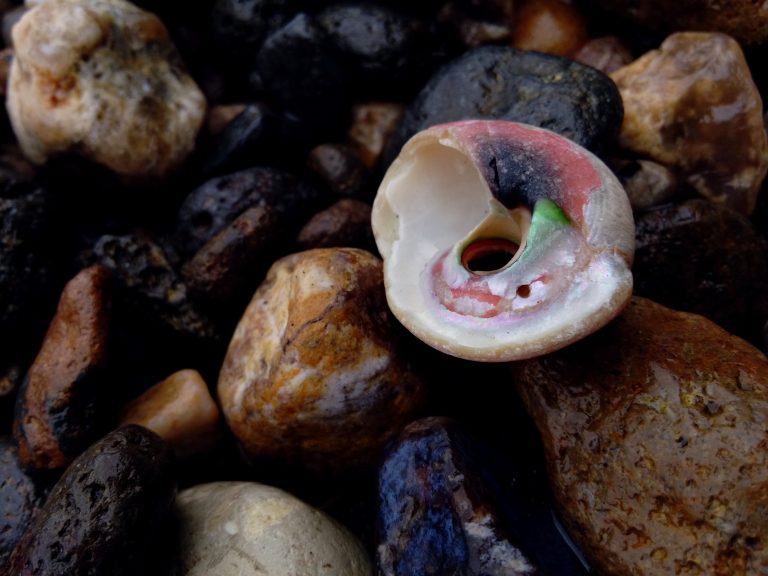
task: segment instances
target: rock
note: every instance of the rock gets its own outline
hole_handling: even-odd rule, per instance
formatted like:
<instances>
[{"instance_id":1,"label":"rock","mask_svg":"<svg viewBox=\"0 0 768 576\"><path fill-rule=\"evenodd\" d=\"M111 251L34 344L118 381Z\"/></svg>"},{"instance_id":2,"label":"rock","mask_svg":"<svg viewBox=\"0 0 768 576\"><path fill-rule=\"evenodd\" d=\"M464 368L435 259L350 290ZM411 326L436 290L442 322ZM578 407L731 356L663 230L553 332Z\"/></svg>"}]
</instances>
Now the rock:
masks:
<instances>
[{"instance_id":1,"label":"rock","mask_svg":"<svg viewBox=\"0 0 768 576\"><path fill-rule=\"evenodd\" d=\"M9 437L0 437L0 566L5 565L17 542L21 537L35 513L44 500L44 491L38 488L32 478L27 475L22 468L18 458L15 442Z\"/></svg>"},{"instance_id":2,"label":"rock","mask_svg":"<svg viewBox=\"0 0 768 576\"><path fill-rule=\"evenodd\" d=\"M197 371L188 369L176 372L161 382L150 388L137 398L122 408L119 425L136 424L142 426L156 433L173 448L178 458L184 458L207 451L214 446L219 438L219 411L202 378Z\"/></svg>"},{"instance_id":3,"label":"rock","mask_svg":"<svg viewBox=\"0 0 768 576\"><path fill-rule=\"evenodd\" d=\"M206 120L206 128L209 135L214 136L221 134L228 124L240 115L246 108L246 104L219 104L209 108Z\"/></svg>"},{"instance_id":4,"label":"rock","mask_svg":"<svg viewBox=\"0 0 768 576\"><path fill-rule=\"evenodd\" d=\"M308 167L321 178L321 179L337 197L363 198L370 198L375 194L371 188L366 167L356 150L350 146L342 144L321 144L313 149L310 153L307 160Z\"/></svg>"},{"instance_id":5,"label":"rock","mask_svg":"<svg viewBox=\"0 0 768 576\"><path fill-rule=\"evenodd\" d=\"M329 517L282 490L252 482L215 482L195 486L180 492L176 501L176 509L179 520L179 575L184 576L199 576L213 574L220 576L277 576L289 574L310 574L320 576L372 576L373 570L362 546L348 531Z\"/></svg>"},{"instance_id":6,"label":"rock","mask_svg":"<svg viewBox=\"0 0 768 576\"><path fill-rule=\"evenodd\" d=\"M724 207L702 200L691 200L639 214L636 219L636 247L634 265L635 293L670 307L706 316L726 329L754 342L759 341L762 326L768 317L768 244L745 217Z\"/></svg>"},{"instance_id":7,"label":"rock","mask_svg":"<svg viewBox=\"0 0 768 576\"><path fill-rule=\"evenodd\" d=\"M14 433L18 443L20 460L25 467L35 470L55 470L65 467L103 432L108 389L104 371L106 362L110 299L107 289L108 273L102 268L95 266L81 271L64 287L57 309L39 352L28 372L18 396Z\"/></svg>"},{"instance_id":8,"label":"rock","mask_svg":"<svg viewBox=\"0 0 768 576\"><path fill-rule=\"evenodd\" d=\"M441 68L429 81L408 109L396 137L390 141L386 156L390 163L410 136L431 125L464 119L500 119L517 121L549 129L562 135L593 151L597 151L610 145L621 126L622 108L620 94L610 79L594 69L561 57L533 52L524 52L505 47L485 46L470 51Z\"/></svg>"},{"instance_id":9,"label":"rock","mask_svg":"<svg viewBox=\"0 0 768 576\"><path fill-rule=\"evenodd\" d=\"M616 36L601 36L590 40L583 44L572 56L574 60L597 69L605 74L609 74L618 69L631 63L635 59L627 46Z\"/></svg>"},{"instance_id":10,"label":"rock","mask_svg":"<svg viewBox=\"0 0 768 576\"><path fill-rule=\"evenodd\" d=\"M204 119L206 104L204 96L186 73L164 25L157 17L123 0L48 0L34 4L12 30L15 55L10 74L7 105L13 128L25 154L35 163L42 164L50 157L65 152L75 152L122 175L141 179L165 176L180 166L193 149L197 133Z\"/></svg>"},{"instance_id":11,"label":"rock","mask_svg":"<svg viewBox=\"0 0 768 576\"><path fill-rule=\"evenodd\" d=\"M666 39L658 50L652 50L631 64L615 71L611 75L620 90L624 104L625 114L620 136L620 147L675 169L698 192L712 201L722 203L747 215L753 211L760 186L768 170L768 142L763 122L762 102L740 47L734 40L722 34L685 32L674 34Z\"/></svg>"},{"instance_id":12,"label":"rock","mask_svg":"<svg viewBox=\"0 0 768 576\"><path fill-rule=\"evenodd\" d=\"M511 1L478 3L470 1L453 0L444 4L438 14L438 21L452 29L466 48L473 48L488 44L510 44L512 35L512 25L514 21L514 7Z\"/></svg>"},{"instance_id":13,"label":"rock","mask_svg":"<svg viewBox=\"0 0 768 576\"><path fill-rule=\"evenodd\" d=\"M626 192L633 210L643 210L671 202L680 192L679 180L670 169L660 164L647 160L621 160L612 162L612 166Z\"/></svg>"},{"instance_id":14,"label":"rock","mask_svg":"<svg viewBox=\"0 0 768 576\"><path fill-rule=\"evenodd\" d=\"M576 7L566 0L523 0L515 5L514 25L511 44L516 48L523 50L531 50L564 56L568 56L580 48L588 39L587 25L585 19Z\"/></svg>"},{"instance_id":15,"label":"rock","mask_svg":"<svg viewBox=\"0 0 768 576\"><path fill-rule=\"evenodd\" d=\"M762 4L747 0L731 0L727 2L721 2L717 0L682 0L673 4L662 0L592 0L597 4L619 17L632 23L635 28L639 25L656 31L667 32L686 30L702 30L723 32L732 36L743 44L761 44L768 40L768 12Z\"/></svg>"},{"instance_id":16,"label":"rock","mask_svg":"<svg viewBox=\"0 0 768 576\"><path fill-rule=\"evenodd\" d=\"M355 247L371 251L375 251L375 243L370 221L371 213L371 207L366 203L351 199L343 199L324 211L319 212L303 227L298 236L297 243L302 250L317 248L345 247Z\"/></svg>"},{"instance_id":17,"label":"rock","mask_svg":"<svg viewBox=\"0 0 768 576\"><path fill-rule=\"evenodd\" d=\"M402 104L393 102L369 102L357 104L352 108L352 118L347 137L350 144L356 148L361 159L369 170L374 170L378 165L383 151L390 137L395 133L404 113L404 108Z\"/></svg>"},{"instance_id":18,"label":"rock","mask_svg":"<svg viewBox=\"0 0 768 576\"><path fill-rule=\"evenodd\" d=\"M488 502L486 491L471 463L472 447L449 419L427 418L414 422L405 428L384 462L379 473L378 515L379 541L377 548L379 575L384 576L397 576L405 574L458 574L492 576L542 574L527 554L511 540L493 504Z\"/></svg>"},{"instance_id":19,"label":"rock","mask_svg":"<svg viewBox=\"0 0 768 576\"><path fill-rule=\"evenodd\" d=\"M768 416L768 361L762 353L699 316L674 311L637 297L621 317L595 335L556 353L511 365L516 386L541 431L556 499L571 534L584 551L596 573L646 575L675 574L718 574L740 576L760 573L768 563L768 545L764 537L768 529L768 452L765 441L765 423Z\"/></svg>"},{"instance_id":20,"label":"rock","mask_svg":"<svg viewBox=\"0 0 768 576\"><path fill-rule=\"evenodd\" d=\"M63 475L17 545L3 574L7 576L53 576L79 574L106 574L117 576L149 573L152 559L148 554L166 526L175 491L173 454L157 435L139 426L127 426L108 434L76 459Z\"/></svg>"},{"instance_id":21,"label":"rock","mask_svg":"<svg viewBox=\"0 0 768 576\"><path fill-rule=\"evenodd\" d=\"M219 376L217 396L228 424L247 456L278 458L322 471L375 466L383 446L407 423L421 403L424 389L396 352L394 328L385 303L380 261L363 250L344 248L304 251L278 260L254 295L233 336Z\"/></svg>"}]
</instances>

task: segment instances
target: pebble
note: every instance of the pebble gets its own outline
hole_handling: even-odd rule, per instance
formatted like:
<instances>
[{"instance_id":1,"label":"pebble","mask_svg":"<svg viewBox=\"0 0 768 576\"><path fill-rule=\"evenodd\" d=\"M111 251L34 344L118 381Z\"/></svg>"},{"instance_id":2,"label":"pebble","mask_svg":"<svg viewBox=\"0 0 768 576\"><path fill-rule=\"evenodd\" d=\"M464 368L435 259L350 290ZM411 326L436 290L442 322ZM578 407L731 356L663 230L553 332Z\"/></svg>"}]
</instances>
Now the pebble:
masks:
<instances>
[{"instance_id":1,"label":"pebble","mask_svg":"<svg viewBox=\"0 0 768 576\"><path fill-rule=\"evenodd\" d=\"M620 68L629 64L634 60L632 53L628 47L616 36L601 36L587 41L572 55L573 59L583 64L589 65L605 74L609 74Z\"/></svg>"},{"instance_id":2,"label":"pebble","mask_svg":"<svg viewBox=\"0 0 768 576\"><path fill-rule=\"evenodd\" d=\"M157 435L139 426L127 426L112 432L97 442L77 458L64 473L14 549L3 576L47 576L96 575L125 576L150 573L153 565L153 548L167 529L169 516L175 493L173 453Z\"/></svg>"},{"instance_id":3,"label":"pebble","mask_svg":"<svg viewBox=\"0 0 768 576\"><path fill-rule=\"evenodd\" d=\"M219 439L219 426L220 414L204 380L196 370L186 369L174 373L161 382L150 388L123 408L119 420L119 425L136 424L144 427L156 433L173 448L178 458L187 458L196 454L204 453L213 448Z\"/></svg>"},{"instance_id":4,"label":"pebble","mask_svg":"<svg viewBox=\"0 0 768 576\"><path fill-rule=\"evenodd\" d=\"M237 327L224 360L218 380L218 399L227 422L247 456L273 458L319 470L344 470L376 466L383 446L406 424L423 402L423 387L397 352L394 326L386 308L381 262L369 253L352 247L301 252L276 261L253 297Z\"/></svg>"},{"instance_id":5,"label":"pebble","mask_svg":"<svg viewBox=\"0 0 768 576\"><path fill-rule=\"evenodd\" d=\"M361 198L373 198L374 191L369 179L369 175L365 165L356 150L349 145L341 144L320 144L309 153L307 161L308 166L337 197Z\"/></svg>"},{"instance_id":6,"label":"pebble","mask_svg":"<svg viewBox=\"0 0 768 576\"><path fill-rule=\"evenodd\" d=\"M239 116L246 109L246 104L218 104L210 107L206 118L206 128L209 135L215 136L221 133L229 123Z\"/></svg>"},{"instance_id":7,"label":"pebble","mask_svg":"<svg viewBox=\"0 0 768 576\"><path fill-rule=\"evenodd\" d=\"M591 337L552 355L511 365L514 381L541 433L555 495L567 527L596 573L645 575L674 574L727 574L737 576L760 573L768 562L765 488L768 484L768 452L765 445L765 423L768 417L768 360L761 352L700 316L675 311L636 297L621 317Z\"/></svg>"},{"instance_id":8,"label":"pebble","mask_svg":"<svg viewBox=\"0 0 768 576\"><path fill-rule=\"evenodd\" d=\"M179 576L186 576L282 576L287 574L322 576L373 576L373 568L362 545L345 528L323 513L280 489L252 482L215 482L195 486L180 492L176 500L176 513L179 519Z\"/></svg>"},{"instance_id":9,"label":"pebble","mask_svg":"<svg viewBox=\"0 0 768 576\"><path fill-rule=\"evenodd\" d=\"M354 247L370 251L375 251L375 243L371 226L371 205L352 199L342 199L327 209L318 213L309 220L299 233L296 244L303 250L308 250L313 248Z\"/></svg>"},{"instance_id":10,"label":"pebble","mask_svg":"<svg viewBox=\"0 0 768 576\"><path fill-rule=\"evenodd\" d=\"M647 160L615 160L611 165L627 194L631 205L634 210L642 210L661 205L673 201L680 193L679 180L672 170L660 164Z\"/></svg>"},{"instance_id":11,"label":"pebble","mask_svg":"<svg viewBox=\"0 0 768 576\"><path fill-rule=\"evenodd\" d=\"M35 3L12 30L14 55L9 81L7 106L14 131L25 154L35 163L42 164L50 157L66 152L75 152L124 176L138 179L163 177L180 166L192 151L205 114L206 100L194 82L183 70L182 63L163 23L155 16L123 0L48 0Z\"/></svg>"},{"instance_id":12,"label":"pebble","mask_svg":"<svg viewBox=\"0 0 768 576\"><path fill-rule=\"evenodd\" d=\"M740 47L732 38L720 33L687 32L670 35L658 49L650 51L634 62L613 72L611 76L620 90L625 112L620 138L621 147L678 171L687 183L703 196L713 201L722 203L747 215L752 214L760 187L768 169L768 141L763 123L762 101Z\"/></svg>"},{"instance_id":13,"label":"pebble","mask_svg":"<svg viewBox=\"0 0 768 576\"><path fill-rule=\"evenodd\" d=\"M588 33L585 19L574 5L569 0L522 0L516 4L514 16L514 25L511 44L515 47L524 50L533 50L546 53L569 56L583 45L588 40Z\"/></svg>"},{"instance_id":14,"label":"pebble","mask_svg":"<svg viewBox=\"0 0 768 576\"><path fill-rule=\"evenodd\" d=\"M34 470L57 470L66 466L104 431L107 400L107 384L104 371L107 357L107 342L110 313L110 296L107 284L109 275L103 268L93 266L78 273L64 288L55 314L39 352L28 372L18 396L14 433L18 443L20 460L25 467Z\"/></svg>"},{"instance_id":15,"label":"pebble","mask_svg":"<svg viewBox=\"0 0 768 576\"><path fill-rule=\"evenodd\" d=\"M369 170L373 170L379 165L382 154L389 140L396 131L406 110L402 104L395 102L363 102L353 106L351 114L351 120L347 136L348 142L357 149L360 157Z\"/></svg>"}]
</instances>

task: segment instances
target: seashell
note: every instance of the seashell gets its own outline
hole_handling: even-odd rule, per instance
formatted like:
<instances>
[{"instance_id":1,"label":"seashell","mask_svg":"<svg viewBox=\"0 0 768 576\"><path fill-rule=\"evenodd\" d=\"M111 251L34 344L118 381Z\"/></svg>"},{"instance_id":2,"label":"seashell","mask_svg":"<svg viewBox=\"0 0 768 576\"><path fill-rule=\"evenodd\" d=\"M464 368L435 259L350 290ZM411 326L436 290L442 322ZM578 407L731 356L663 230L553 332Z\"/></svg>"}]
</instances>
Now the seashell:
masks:
<instances>
[{"instance_id":1,"label":"seashell","mask_svg":"<svg viewBox=\"0 0 768 576\"><path fill-rule=\"evenodd\" d=\"M563 347L597 330L617 315L628 302L632 291L631 265L634 251L634 225L630 204L620 183L602 161L573 142L547 130L513 122L472 120L434 126L410 138L385 175L374 203L371 223L383 263L388 306L404 326L430 346L457 357L482 361L511 361L537 356Z\"/></svg>"}]
</instances>

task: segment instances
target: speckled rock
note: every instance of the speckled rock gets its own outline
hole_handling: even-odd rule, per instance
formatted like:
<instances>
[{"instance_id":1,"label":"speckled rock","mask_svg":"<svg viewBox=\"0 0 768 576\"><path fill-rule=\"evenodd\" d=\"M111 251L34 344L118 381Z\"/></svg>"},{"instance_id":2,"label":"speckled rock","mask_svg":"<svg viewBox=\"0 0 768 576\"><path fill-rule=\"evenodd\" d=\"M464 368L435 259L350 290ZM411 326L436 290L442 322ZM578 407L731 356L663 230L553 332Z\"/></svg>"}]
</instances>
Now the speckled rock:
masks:
<instances>
[{"instance_id":1,"label":"speckled rock","mask_svg":"<svg viewBox=\"0 0 768 576\"><path fill-rule=\"evenodd\" d=\"M572 56L574 60L593 67L605 74L609 74L618 69L631 63L634 59L632 53L626 45L617 36L602 36L590 40L583 44Z\"/></svg>"},{"instance_id":2,"label":"speckled rock","mask_svg":"<svg viewBox=\"0 0 768 576\"><path fill-rule=\"evenodd\" d=\"M528 555L510 538L493 504L488 501L486 490L471 463L471 447L452 421L439 418L426 418L413 423L405 428L382 466L379 474L377 562L380 576L421 575L516 576L542 573Z\"/></svg>"},{"instance_id":3,"label":"speckled rock","mask_svg":"<svg viewBox=\"0 0 768 576\"><path fill-rule=\"evenodd\" d=\"M123 0L48 0L36 3L12 30L15 55L10 75L7 105L14 131L26 155L35 163L43 163L51 156L64 152L76 152L125 176L141 178L161 177L180 166L193 149L196 136L204 118L206 104L204 96L186 73L164 25L157 17Z\"/></svg>"},{"instance_id":4,"label":"speckled rock","mask_svg":"<svg viewBox=\"0 0 768 576\"><path fill-rule=\"evenodd\" d=\"M512 39L512 46L524 50L534 50L547 53L568 56L582 46L588 40L587 23L579 10L570 2L566 0L521 0L515 4L514 25Z\"/></svg>"},{"instance_id":5,"label":"speckled rock","mask_svg":"<svg viewBox=\"0 0 768 576\"><path fill-rule=\"evenodd\" d=\"M638 214L636 221L636 249L633 269L636 293L670 307L703 315L731 331L754 342L759 341L762 326L768 317L768 244L745 217L731 210L704 200L691 200Z\"/></svg>"},{"instance_id":6,"label":"speckled rock","mask_svg":"<svg viewBox=\"0 0 768 576\"><path fill-rule=\"evenodd\" d=\"M366 167L357 151L351 146L343 144L321 144L313 149L309 154L307 161L308 167L321 178L321 179L334 194L339 197L362 198L371 198L375 193Z\"/></svg>"},{"instance_id":7,"label":"speckled rock","mask_svg":"<svg viewBox=\"0 0 768 576\"><path fill-rule=\"evenodd\" d=\"M106 361L110 298L107 288L108 275L102 267L94 266L81 271L64 287L57 310L39 352L28 372L18 396L14 432L19 448L19 457L24 466L36 470L56 470L66 466L104 431L104 411L107 387L104 371Z\"/></svg>"},{"instance_id":8,"label":"speckled rock","mask_svg":"<svg viewBox=\"0 0 768 576\"><path fill-rule=\"evenodd\" d=\"M347 136L349 143L358 150L360 157L366 166L372 170L378 166L382 153L390 137L396 132L397 128L403 117L405 110L402 104L393 102L368 102L355 105L352 109L352 117Z\"/></svg>"},{"instance_id":9,"label":"speckled rock","mask_svg":"<svg viewBox=\"0 0 768 576\"><path fill-rule=\"evenodd\" d=\"M5 565L17 542L21 537L34 514L44 501L44 491L38 488L33 480L24 472L18 459L15 442L9 437L0 437L0 566Z\"/></svg>"},{"instance_id":10,"label":"speckled rock","mask_svg":"<svg viewBox=\"0 0 768 576\"><path fill-rule=\"evenodd\" d=\"M565 522L597 573L645 576L705 574L739 576L763 573L768 567L768 458L765 423L768 419L768 360L761 352L699 316L674 311L637 297L621 317L593 336L552 355L511 365L514 380L542 435L555 495Z\"/></svg>"},{"instance_id":11,"label":"speckled rock","mask_svg":"<svg viewBox=\"0 0 768 576\"><path fill-rule=\"evenodd\" d=\"M300 232L297 238L297 243L302 250L314 248L347 247L356 247L371 251L375 251L375 243L370 223L371 211L371 206L361 201L350 199L342 199L327 209L318 213L310 219Z\"/></svg>"},{"instance_id":12,"label":"speckled rock","mask_svg":"<svg viewBox=\"0 0 768 576\"><path fill-rule=\"evenodd\" d=\"M151 558L148 554L165 527L175 493L175 482L172 452L157 435L139 426L128 426L110 433L78 457L63 475L17 545L2 576L52 576L91 575L130 576L149 573Z\"/></svg>"},{"instance_id":13,"label":"speckled rock","mask_svg":"<svg viewBox=\"0 0 768 576\"><path fill-rule=\"evenodd\" d=\"M387 148L387 160L391 161L408 138L417 132L434 124L465 119L503 119L526 123L554 131L593 151L598 151L614 142L621 124L622 114L621 97L613 82L597 70L559 56L520 51L508 47L485 46L470 51L441 68L429 81L408 109L396 136Z\"/></svg>"},{"instance_id":14,"label":"speckled rock","mask_svg":"<svg viewBox=\"0 0 768 576\"><path fill-rule=\"evenodd\" d=\"M406 424L420 405L423 393L421 383L410 371L396 352L393 326L386 307L380 260L359 249L320 249L294 254L276 262L252 299L233 336L219 376L218 396L225 418L246 454L252 457L273 457L323 470L377 465L382 446Z\"/></svg>"},{"instance_id":15,"label":"speckled rock","mask_svg":"<svg viewBox=\"0 0 768 576\"><path fill-rule=\"evenodd\" d=\"M178 493L176 509L179 520L179 576L280 576L289 574L327 576L373 576L373 569L362 546L346 529L329 517L282 490L261 484L245 482L216 482L195 486Z\"/></svg>"},{"instance_id":16,"label":"speckled rock","mask_svg":"<svg viewBox=\"0 0 768 576\"><path fill-rule=\"evenodd\" d=\"M624 148L677 170L686 181L701 194L711 200L725 204L747 215L753 211L758 191L768 169L768 142L764 126L762 101L740 47L734 40L724 34L687 32L674 34L667 38L658 50L650 51L631 64L613 72L611 76L619 88L624 104L625 114L620 136L620 145Z\"/></svg>"},{"instance_id":17,"label":"speckled rock","mask_svg":"<svg viewBox=\"0 0 768 576\"><path fill-rule=\"evenodd\" d=\"M166 379L152 387L123 408L119 420L120 425L137 424L155 432L172 447L179 458L185 458L192 455L205 452L214 446L219 439L218 428L220 414L204 380L196 370L187 369L173 373Z\"/></svg>"},{"instance_id":18,"label":"speckled rock","mask_svg":"<svg viewBox=\"0 0 768 576\"><path fill-rule=\"evenodd\" d=\"M647 160L623 160L611 162L612 167L625 190L633 210L641 210L671 202L680 192L679 180L672 170L660 164Z\"/></svg>"}]
</instances>

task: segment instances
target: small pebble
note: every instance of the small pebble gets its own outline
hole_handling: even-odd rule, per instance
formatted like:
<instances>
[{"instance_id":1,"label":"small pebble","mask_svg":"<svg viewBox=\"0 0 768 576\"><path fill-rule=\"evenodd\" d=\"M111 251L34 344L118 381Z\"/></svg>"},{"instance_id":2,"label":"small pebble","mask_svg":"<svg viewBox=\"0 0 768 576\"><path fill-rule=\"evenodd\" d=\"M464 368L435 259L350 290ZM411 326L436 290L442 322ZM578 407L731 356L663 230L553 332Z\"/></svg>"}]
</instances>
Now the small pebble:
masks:
<instances>
[{"instance_id":1,"label":"small pebble","mask_svg":"<svg viewBox=\"0 0 768 576\"><path fill-rule=\"evenodd\" d=\"M620 68L629 64L634 60L632 53L617 36L603 36L592 39L583 44L572 56L574 60L593 67L597 69L605 74L609 74Z\"/></svg>"},{"instance_id":2,"label":"small pebble","mask_svg":"<svg viewBox=\"0 0 768 576\"><path fill-rule=\"evenodd\" d=\"M367 169L356 150L350 146L342 144L321 144L313 149L310 153L307 161L309 169L317 174L333 193L339 197L363 198L372 197L374 192L369 185Z\"/></svg>"},{"instance_id":3,"label":"small pebble","mask_svg":"<svg viewBox=\"0 0 768 576\"><path fill-rule=\"evenodd\" d=\"M580 48L588 39L586 21L576 7L567 0L521 0L515 5L514 25L511 44L515 47L524 50L531 50L564 56L568 56Z\"/></svg>"},{"instance_id":4,"label":"small pebble","mask_svg":"<svg viewBox=\"0 0 768 576\"><path fill-rule=\"evenodd\" d=\"M346 247L355 247L371 251L375 250L375 243L371 226L371 206L361 201L350 199L343 199L327 209L318 213L302 228L297 238L297 244L303 250L315 248Z\"/></svg>"},{"instance_id":5,"label":"small pebble","mask_svg":"<svg viewBox=\"0 0 768 576\"><path fill-rule=\"evenodd\" d=\"M623 186L634 210L646 209L670 202L679 194L680 188L678 179L670 169L660 164L647 160L613 161L612 166Z\"/></svg>"},{"instance_id":6,"label":"small pebble","mask_svg":"<svg viewBox=\"0 0 768 576\"><path fill-rule=\"evenodd\" d=\"M208 134L214 136L220 134L226 127L232 121L243 112L246 107L246 104L224 104L213 106L209 108L206 120L206 127Z\"/></svg>"},{"instance_id":7,"label":"small pebble","mask_svg":"<svg viewBox=\"0 0 768 576\"><path fill-rule=\"evenodd\" d=\"M391 137L396 131L403 117L405 110L402 104L395 102L369 102L355 105L352 109L352 118L347 135L348 141L358 150L360 157L369 170L374 170L379 164L382 153Z\"/></svg>"}]
</instances>

